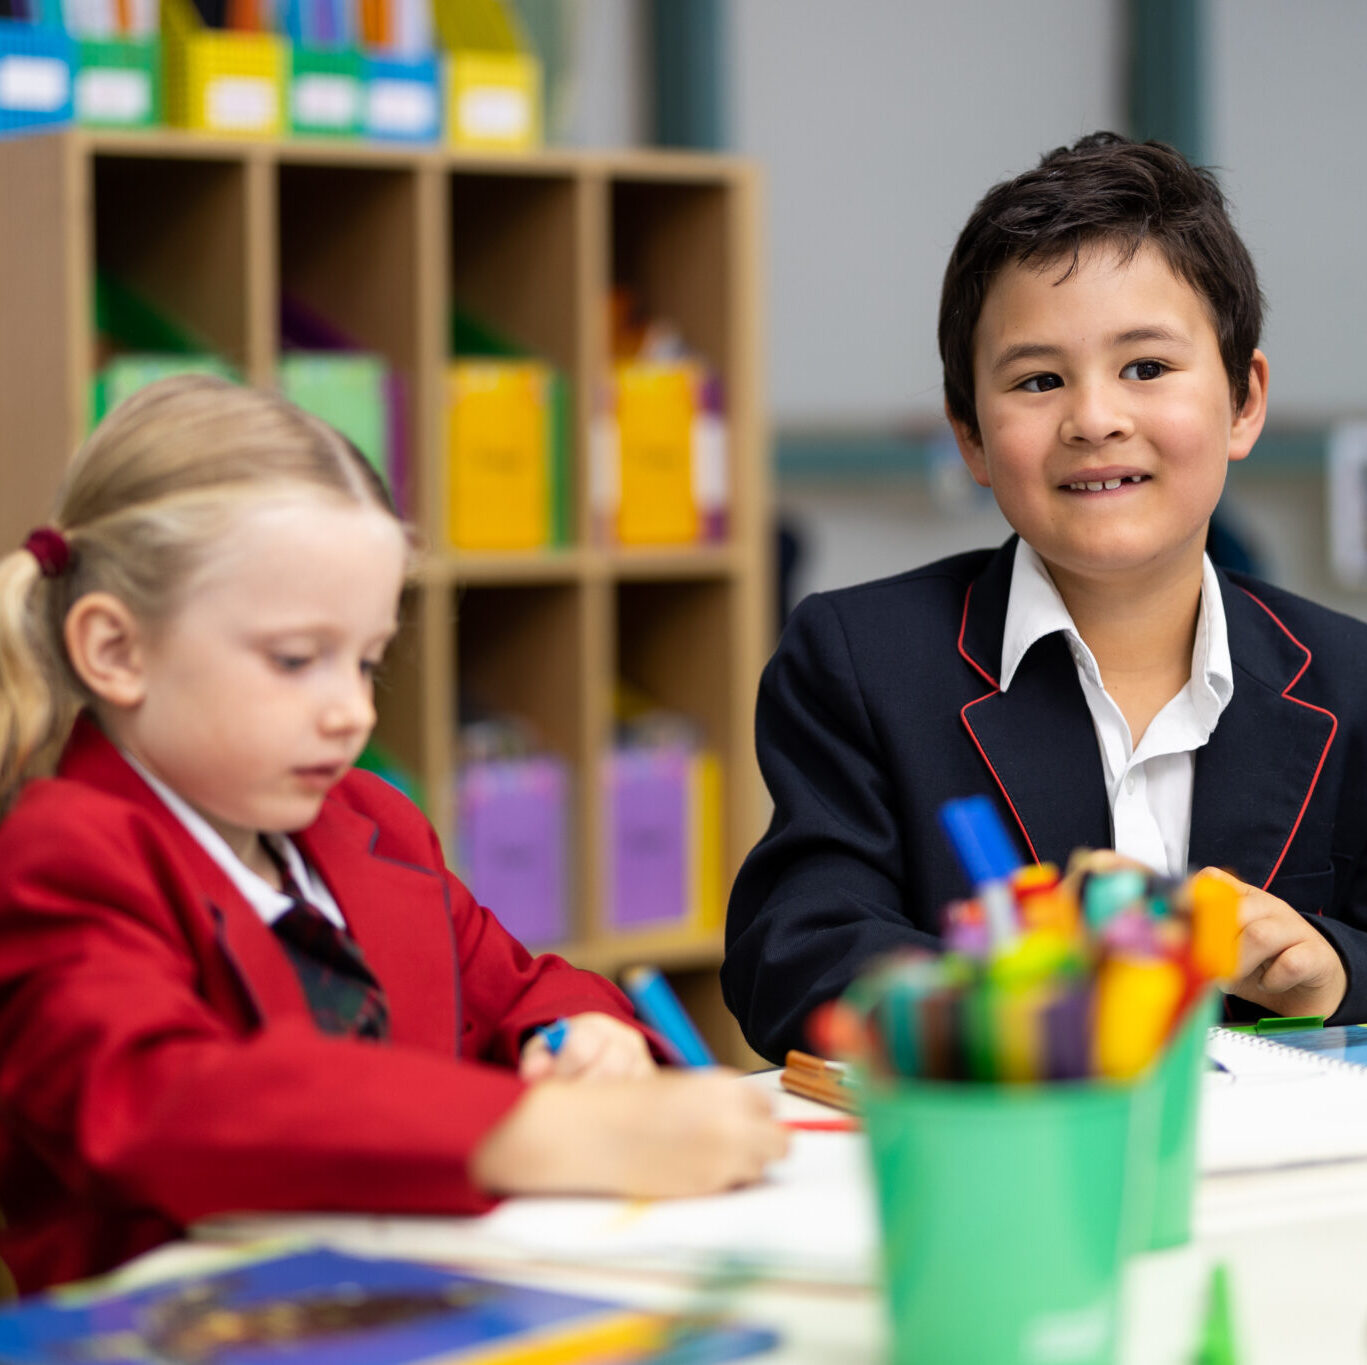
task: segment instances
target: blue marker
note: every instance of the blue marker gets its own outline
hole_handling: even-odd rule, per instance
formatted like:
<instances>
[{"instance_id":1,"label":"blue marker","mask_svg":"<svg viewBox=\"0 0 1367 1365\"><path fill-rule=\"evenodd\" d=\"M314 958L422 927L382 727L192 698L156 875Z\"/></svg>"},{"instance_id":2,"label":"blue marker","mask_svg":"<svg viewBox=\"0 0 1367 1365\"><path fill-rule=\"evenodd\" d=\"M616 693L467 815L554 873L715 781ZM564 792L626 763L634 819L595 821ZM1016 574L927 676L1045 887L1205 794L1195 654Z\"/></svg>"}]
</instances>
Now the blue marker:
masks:
<instances>
[{"instance_id":1,"label":"blue marker","mask_svg":"<svg viewBox=\"0 0 1367 1365\"><path fill-rule=\"evenodd\" d=\"M657 969L646 967L635 967L623 972L622 984L641 1019L665 1039L675 1052L680 1064L692 1066L712 1066L715 1060L669 984Z\"/></svg>"},{"instance_id":2,"label":"blue marker","mask_svg":"<svg viewBox=\"0 0 1367 1365\"><path fill-rule=\"evenodd\" d=\"M571 1021L563 1017L550 1024L536 1029L536 1036L544 1040L549 1053L554 1057L560 1051L567 1037Z\"/></svg>"},{"instance_id":3,"label":"blue marker","mask_svg":"<svg viewBox=\"0 0 1367 1365\"><path fill-rule=\"evenodd\" d=\"M991 941L995 947L1008 942L1017 934L1015 898L1010 886L1010 878L1022 862L990 799L984 795L945 802L939 810L940 822L951 843L983 909Z\"/></svg>"}]
</instances>

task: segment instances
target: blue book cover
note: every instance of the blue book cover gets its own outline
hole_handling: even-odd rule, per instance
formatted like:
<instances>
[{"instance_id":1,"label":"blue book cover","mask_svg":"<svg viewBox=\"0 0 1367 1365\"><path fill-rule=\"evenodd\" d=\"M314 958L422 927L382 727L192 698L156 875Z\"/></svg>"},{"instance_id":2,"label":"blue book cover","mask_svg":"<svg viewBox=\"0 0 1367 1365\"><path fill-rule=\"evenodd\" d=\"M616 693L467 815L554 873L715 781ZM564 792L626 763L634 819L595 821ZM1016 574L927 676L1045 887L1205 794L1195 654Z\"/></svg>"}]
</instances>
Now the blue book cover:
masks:
<instances>
[{"instance_id":1,"label":"blue book cover","mask_svg":"<svg viewBox=\"0 0 1367 1365\"><path fill-rule=\"evenodd\" d=\"M772 1348L777 1338L767 1330L686 1319L575 1295L496 1282L421 1263L364 1257L328 1250L308 1250L243 1262L227 1269L125 1291L73 1286L24 1300L0 1312L0 1360L7 1365L373 1365L410 1365L431 1361L488 1365L548 1365L552 1362L653 1360L660 1365L697 1365L734 1359Z\"/></svg>"}]
</instances>

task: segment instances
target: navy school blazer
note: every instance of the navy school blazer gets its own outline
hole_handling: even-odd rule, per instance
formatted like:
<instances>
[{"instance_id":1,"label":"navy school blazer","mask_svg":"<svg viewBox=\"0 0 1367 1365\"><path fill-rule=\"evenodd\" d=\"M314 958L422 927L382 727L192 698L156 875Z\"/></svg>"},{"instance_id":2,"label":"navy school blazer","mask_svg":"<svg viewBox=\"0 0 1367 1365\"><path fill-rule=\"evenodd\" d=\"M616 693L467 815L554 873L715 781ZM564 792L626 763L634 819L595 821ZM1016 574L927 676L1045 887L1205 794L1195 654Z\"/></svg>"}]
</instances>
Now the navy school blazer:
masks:
<instances>
[{"instance_id":1,"label":"navy school blazer","mask_svg":"<svg viewBox=\"0 0 1367 1365\"><path fill-rule=\"evenodd\" d=\"M760 682L756 727L757 755L775 807L769 829L740 868L728 909L722 991L752 1047L775 1062L791 1047L811 1047L804 1025L813 1007L840 994L872 956L897 948L938 945L939 909L971 892L938 825L937 810L945 800L986 792L1028 856L1064 865L1074 848L1112 846L1110 811L1094 728L1064 636L1057 632L1031 646L1006 694L997 684L1016 538L999 548L957 555L889 579L808 597L796 609ZM1235 679L1233 696L1210 740L1196 755L1189 855L1191 867L1223 866L1310 916L1344 959L1349 989L1332 1023L1367 1020L1367 625L1246 576L1219 572Z\"/></svg>"}]
</instances>

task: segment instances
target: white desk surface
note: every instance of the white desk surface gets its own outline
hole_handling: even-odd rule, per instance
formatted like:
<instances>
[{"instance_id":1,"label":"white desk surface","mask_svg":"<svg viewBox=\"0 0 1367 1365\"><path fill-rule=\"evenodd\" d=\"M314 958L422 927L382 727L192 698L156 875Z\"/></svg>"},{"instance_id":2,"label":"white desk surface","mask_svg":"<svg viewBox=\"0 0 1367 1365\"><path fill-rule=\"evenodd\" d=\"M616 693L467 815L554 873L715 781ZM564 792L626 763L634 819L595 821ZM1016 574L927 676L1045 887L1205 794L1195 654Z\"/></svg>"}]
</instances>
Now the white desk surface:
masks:
<instances>
[{"instance_id":1,"label":"white desk surface","mask_svg":"<svg viewBox=\"0 0 1367 1365\"><path fill-rule=\"evenodd\" d=\"M1208 1176L1199 1184L1193 1244L1177 1250L1136 1257L1129 1267L1124 1293L1122 1365L1188 1365L1198 1336L1212 1266L1223 1261L1230 1275L1241 1365L1358 1365L1367 1360L1367 1160L1239 1175ZM683 1265L656 1264L629 1241L616 1249L619 1264L587 1264L595 1237L574 1239L568 1218L563 1244L538 1253L491 1234L492 1219L466 1219L264 1215L216 1220L197 1229L201 1249L178 1243L144 1258L148 1274L192 1263L218 1242L277 1237L321 1241L356 1251L436 1259L490 1275L666 1308L696 1304L698 1276ZM878 1293L860 1274L806 1276L792 1266L782 1275L752 1280L730 1298L736 1317L778 1330L782 1344L763 1359L776 1365L872 1365L883 1360L885 1336ZM861 1168L863 1138L855 1134L798 1133L802 1170L825 1169L845 1185L852 1208L869 1199ZM835 1205L814 1203L818 1242L828 1237L837 1259L850 1260L846 1243L859 1236L860 1221L831 1216ZM721 1197L740 1215L724 1222L752 1227L775 1189ZM779 1107L784 1116L830 1115L830 1111L783 1094ZM517 1227L520 1212L539 1213L528 1201L509 1201L501 1218L505 1230ZM616 1213L620 1223L623 1201L571 1201ZM752 1082L776 1089L776 1073L760 1073ZM791 1199L809 1197L790 1181ZM708 1261L726 1253L724 1246L712 1248Z\"/></svg>"}]
</instances>

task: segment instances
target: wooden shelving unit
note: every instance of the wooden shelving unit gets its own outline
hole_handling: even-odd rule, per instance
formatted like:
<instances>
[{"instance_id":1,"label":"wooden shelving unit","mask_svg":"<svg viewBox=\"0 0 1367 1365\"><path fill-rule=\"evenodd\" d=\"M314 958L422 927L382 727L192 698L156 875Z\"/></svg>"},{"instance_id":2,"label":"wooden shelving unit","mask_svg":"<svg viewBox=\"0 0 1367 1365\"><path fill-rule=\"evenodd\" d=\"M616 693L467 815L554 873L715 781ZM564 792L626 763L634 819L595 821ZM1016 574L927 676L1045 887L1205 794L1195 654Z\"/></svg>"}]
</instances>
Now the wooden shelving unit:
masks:
<instances>
[{"instance_id":1,"label":"wooden shelving unit","mask_svg":"<svg viewBox=\"0 0 1367 1365\"><path fill-rule=\"evenodd\" d=\"M412 515L426 549L405 602L405 622L381 700L380 739L421 778L434 824L450 840L453 830L452 772L460 691L474 688L528 718L574 773L573 935L560 951L609 975L637 960L665 966L723 1058L749 1059L716 990L721 930L609 934L602 911L600 760L611 743L613 681L621 676L692 719L723 762L728 876L761 830L765 807L750 740L754 688L771 640L767 483L761 422L756 182L751 166L735 159L687 154L549 152L517 159L362 144L242 142L169 132L122 134L69 131L0 143L0 543L13 545L48 513L64 465L87 429L88 392L97 361L91 314L95 269L109 269L200 336L255 384L272 384L279 350L279 297L288 292L385 357L405 381L415 492ZM590 503L589 424L607 369L606 298L611 284L626 282L718 369L724 385L730 456L730 525L725 543L680 549L624 549L594 542ZM565 371L573 399L571 544L545 553L475 555L443 551L442 402L452 308L462 307Z\"/></svg>"}]
</instances>

